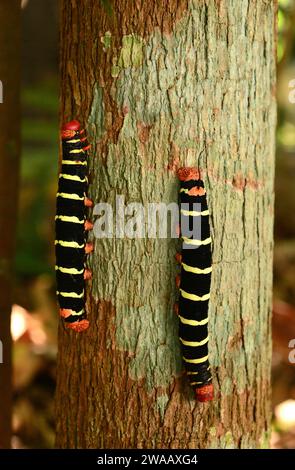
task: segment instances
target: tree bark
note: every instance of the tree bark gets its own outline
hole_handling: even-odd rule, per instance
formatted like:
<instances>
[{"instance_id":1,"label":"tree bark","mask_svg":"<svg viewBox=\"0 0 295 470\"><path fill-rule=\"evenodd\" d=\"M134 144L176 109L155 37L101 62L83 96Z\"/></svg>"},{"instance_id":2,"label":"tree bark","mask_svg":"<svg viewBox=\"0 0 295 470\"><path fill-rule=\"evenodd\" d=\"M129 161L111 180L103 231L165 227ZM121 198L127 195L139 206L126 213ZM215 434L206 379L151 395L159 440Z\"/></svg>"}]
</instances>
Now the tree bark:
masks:
<instances>
[{"instance_id":1,"label":"tree bark","mask_svg":"<svg viewBox=\"0 0 295 470\"><path fill-rule=\"evenodd\" d=\"M85 448L147 448L262 447L268 445L270 417L271 313L273 228L273 189L276 111L275 90L276 30L276 2L271 0L224 0L138 1L119 0L112 2L113 15L107 14L98 0L62 0L61 5L61 119L78 118L86 126L92 146L89 192L95 203L102 201L115 205L115 195L123 195L126 202L178 202L178 184L175 171L179 166L199 166L205 182L210 210L213 242L213 267L209 316L210 342L210 360L213 370L216 399L210 404L196 404L183 374L177 333L178 327L173 305L177 295L174 279L177 269L174 258L179 243L173 239L97 239L90 263L94 277L88 291L87 308L91 325L85 333L78 335L60 328L57 388L57 446Z\"/></svg>"},{"instance_id":2,"label":"tree bark","mask_svg":"<svg viewBox=\"0 0 295 470\"><path fill-rule=\"evenodd\" d=\"M12 303L13 275L13 266L15 246L18 188L20 141L20 0L2 0L0 6L0 79L2 83L3 94L0 105L0 232L1 236L0 249L0 284L1 288L0 303L0 338L3 348L3 356L0 361L0 388L1 392L0 413L0 448L10 448L11 436L11 422L12 402L11 379L12 375L11 354L10 317Z\"/></svg>"}]
</instances>

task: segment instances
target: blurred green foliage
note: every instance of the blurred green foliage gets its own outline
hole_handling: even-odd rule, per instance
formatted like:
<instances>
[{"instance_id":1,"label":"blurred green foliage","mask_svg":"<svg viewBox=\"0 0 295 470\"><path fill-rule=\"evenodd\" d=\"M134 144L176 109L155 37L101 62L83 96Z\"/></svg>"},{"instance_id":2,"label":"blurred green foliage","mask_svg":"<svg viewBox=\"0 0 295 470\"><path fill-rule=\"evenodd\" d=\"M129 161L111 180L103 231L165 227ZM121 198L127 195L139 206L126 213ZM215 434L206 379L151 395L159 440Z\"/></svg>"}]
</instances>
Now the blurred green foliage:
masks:
<instances>
[{"instance_id":1,"label":"blurred green foliage","mask_svg":"<svg viewBox=\"0 0 295 470\"><path fill-rule=\"evenodd\" d=\"M277 45L278 71L278 94L277 92L278 102L279 120L278 124L279 138L279 143L284 144L285 140L282 135L280 127L286 119L293 125L295 116L294 106L289 106L288 98L289 94L289 81L295 78L295 26L295 0L279 0L278 19L278 41Z\"/></svg>"},{"instance_id":2,"label":"blurred green foliage","mask_svg":"<svg viewBox=\"0 0 295 470\"><path fill-rule=\"evenodd\" d=\"M21 189L16 260L16 272L19 277L35 277L42 273L53 272L51 267L53 246L54 206L54 200L58 159L58 94L57 83L56 79L45 80L38 84L25 87L22 94L22 105L23 109L22 132Z\"/></svg>"},{"instance_id":3,"label":"blurred green foliage","mask_svg":"<svg viewBox=\"0 0 295 470\"><path fill-rule=\"evenodd\" d=\"M278 44L277 46L278 62L282 61L286 53L290 48L294 49L295 45L293 40L294 38L294 0L279 0L278 11Z\"/></svg>"}]
</instances>

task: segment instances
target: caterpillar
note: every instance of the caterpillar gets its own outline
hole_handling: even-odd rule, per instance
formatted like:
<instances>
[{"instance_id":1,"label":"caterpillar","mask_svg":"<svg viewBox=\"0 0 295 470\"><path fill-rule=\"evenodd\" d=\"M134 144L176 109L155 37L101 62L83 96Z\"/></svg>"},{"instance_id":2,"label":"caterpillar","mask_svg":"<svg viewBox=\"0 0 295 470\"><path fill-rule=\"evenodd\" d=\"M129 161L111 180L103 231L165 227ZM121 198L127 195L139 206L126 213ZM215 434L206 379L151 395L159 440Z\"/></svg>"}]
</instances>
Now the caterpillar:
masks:
<instances>
[{"instance_id":1,"label":"caterpillar","mask_svg":"<svg viewBox=\"0 0 295 470\"><path fill-rule=\"evenodd\" d=\"M191 386L195 393L196 399L202 402L213 400L213 390L212 379L208 357L208 307L210 292L212 265L210 228L209 223L209 215L204 184L200 177L199 171L195 168L181 168L177 171L180 182L180 208L181 222L180 227L182 242L182 253L176 255L177 260L181 265L181 274L177 276L176 283L179 289L179 301L176 307L179 318L179 336L182 352L184 366Z\"/></svg>"},{"instance_id":2,"label":"caterpillar","mask_svg":"<svg viewBox=\"0 0 295 470\"><path fill-rule=\"evenodd\" d=\"M92 278L92 271L85 267L85 256L93 250L93 243L86 243L87 231L93 229L93 224L86 219L86 208L93 206L93 202L86 196L88 182L87 175L87 161L89 145L79 122L74 120L64 125L61 132L62 146L62 164L58 182L58 190L56 200L56 210L55 223L56 235L55 244L56 264L55 268L56 276L57 295L60 309L59 310L60 315L64 320L67 327L78 332L88 329L89 323L86 317L85 306L85 280Z\"/></svg>"}]
</instances>

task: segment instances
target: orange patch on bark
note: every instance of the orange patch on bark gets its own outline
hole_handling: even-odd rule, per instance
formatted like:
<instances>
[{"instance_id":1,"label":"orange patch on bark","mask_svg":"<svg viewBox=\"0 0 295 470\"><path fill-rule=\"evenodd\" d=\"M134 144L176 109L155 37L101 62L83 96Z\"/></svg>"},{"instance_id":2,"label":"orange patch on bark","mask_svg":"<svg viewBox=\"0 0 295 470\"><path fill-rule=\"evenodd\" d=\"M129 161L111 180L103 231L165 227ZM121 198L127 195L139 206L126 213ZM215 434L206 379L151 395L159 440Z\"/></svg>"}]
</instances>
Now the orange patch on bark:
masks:
<instances>
[{"instance_id":1,"label":"orange patch on bark","mask_svg":"<svg viewBox=\"0 0 295 470\"><path fill-rule=\"evenodd\" d=\"M232 184L235 189L243 191L246 187L255 190L259 189L260 185L258 181L248 176L244 176L241 174L237 174L233 176Z\"/></svg>"},{"instance_id":2,"label":"orange patch on bark","mask_svg":"<svg viewBox=\"0 0 295 470\"><path fill-rule=\"evenodd\" d=\"M138 136L141 143L144 144L148 141L149 137L150 131L152 127L151 125L148 125L141 121L139 121L138 120L137 125Z\"/></svg>"}]
</instances>

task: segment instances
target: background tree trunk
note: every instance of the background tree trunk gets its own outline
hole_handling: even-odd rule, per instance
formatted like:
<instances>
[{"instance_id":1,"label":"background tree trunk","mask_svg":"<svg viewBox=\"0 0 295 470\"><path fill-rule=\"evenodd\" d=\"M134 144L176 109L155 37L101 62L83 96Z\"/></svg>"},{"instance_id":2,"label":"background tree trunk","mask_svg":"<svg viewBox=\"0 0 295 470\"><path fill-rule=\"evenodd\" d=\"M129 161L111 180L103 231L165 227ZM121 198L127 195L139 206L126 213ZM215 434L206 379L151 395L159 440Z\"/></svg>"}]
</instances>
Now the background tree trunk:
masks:
<instances>
[{"instance_id":1,"label":"background tree trunk","mask_svg":"<svg viewBox=\"0 0 295 470\"><path fill-rule=\"evenodd\" d=\"M88 308L91 327L85 334L76 335L60 328L57 395L57 445L61 447L139 448L252 447L268 445L271 353L270 325L272 280L273 216L273 187L276 113L275 94L275 24L276 2L269 0L139 1L118 0L113 2L113 15L109 16L97 0L62 0L61 5L61 26L62 118L78 118L86 125L92 144L90 194L95 202L104 201L115 205L115 194L123 195L126 202L178 202L178 184L174 169L180 166L200 166L206 184L210 209L214 247L212 289L210 308L210 355L217 397L212 404L196 404L183 376L173 304L177 296L174 280L177 269L174 258L179 243L171 239L97 239L90 264L94 273L92 284L88 291Z\"/></svg>"},{"instance_id":2,"label":"background tree trunk","mask_svg":"<svg viewBox=\"0 0 295 470\"><path fill-rule=\"evenodd\" d=\"M1 288L0 301L0 337L3 347L3 364L0 360L0 388L1 392L0 411L0 448L10 447L11 437L11 418L12 404L11 381L12 372L11 361L11 350L10 317L12 302L13 274L13 266L15 246L16 223L18 192L19 159L20 145L20 0L2 0L0 6L0 78L3 88L3 103L0 103L0 232L1 236L0 247L0 284Z\"/></svg>"}]
</instances>

